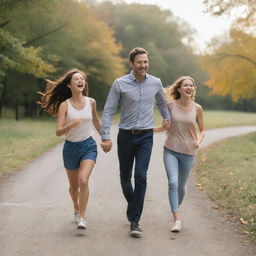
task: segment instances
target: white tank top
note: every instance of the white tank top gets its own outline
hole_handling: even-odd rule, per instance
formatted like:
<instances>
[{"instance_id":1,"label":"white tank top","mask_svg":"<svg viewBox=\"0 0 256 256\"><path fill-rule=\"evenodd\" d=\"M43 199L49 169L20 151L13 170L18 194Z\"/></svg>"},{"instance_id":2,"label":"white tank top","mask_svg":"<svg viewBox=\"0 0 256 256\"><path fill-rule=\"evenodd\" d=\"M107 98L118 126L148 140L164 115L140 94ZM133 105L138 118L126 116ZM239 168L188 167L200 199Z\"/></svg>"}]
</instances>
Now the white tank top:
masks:
<instances>
[{"instance_id":1,"label":"white tank top","mask_svg":"<svg viewBox=\"0 0 256 256\"><path fill-rule=\"evenodd\" d=\"M78 142L86 140L88 138L93 135L92 122L92 110L89 97L84 97L85 101L85 105L83 109L79 110L75 109L72 105L68 99L66 100L68 107L66 117L66 119L68 123L78 118L84 118L85 120L78 126L69 130L66 134L66 140L73 142Z\"/></svg>"}]
</instances>

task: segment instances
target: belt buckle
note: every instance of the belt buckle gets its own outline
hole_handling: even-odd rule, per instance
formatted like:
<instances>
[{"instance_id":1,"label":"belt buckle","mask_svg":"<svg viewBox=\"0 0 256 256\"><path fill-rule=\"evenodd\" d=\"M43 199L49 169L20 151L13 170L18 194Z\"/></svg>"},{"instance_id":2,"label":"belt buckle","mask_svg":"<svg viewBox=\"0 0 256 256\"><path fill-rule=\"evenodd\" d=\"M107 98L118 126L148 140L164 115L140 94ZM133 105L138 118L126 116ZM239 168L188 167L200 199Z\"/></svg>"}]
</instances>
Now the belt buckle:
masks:
<instances>
[{"instance_id":1,"label":"belt buckle","mask_svg":"<svg viewBox=\"0 0 256 256\"><path fill-rule=\"evenodd\" d=\"M139 134L143 132L139 130L132 130L132 134Z\"/></svg>"}]
</instances>

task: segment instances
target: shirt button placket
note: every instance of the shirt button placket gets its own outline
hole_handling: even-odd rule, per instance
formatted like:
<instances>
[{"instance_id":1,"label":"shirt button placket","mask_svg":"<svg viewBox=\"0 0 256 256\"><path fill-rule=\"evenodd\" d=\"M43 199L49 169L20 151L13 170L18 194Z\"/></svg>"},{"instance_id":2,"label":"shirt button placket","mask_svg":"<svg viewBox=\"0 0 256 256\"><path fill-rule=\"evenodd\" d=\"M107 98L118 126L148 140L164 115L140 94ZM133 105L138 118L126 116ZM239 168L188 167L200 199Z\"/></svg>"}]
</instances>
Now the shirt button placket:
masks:
<instances>
[{"instance_id":1,"label":"shirt button placket","mask_svg":"<svg viewBox=\"0 0 256 256\"><path fill-rule=\"evenodd\" d=\"M142 98L142 92L143 80L142 82L138 83L140 82L137 82L139 91L139 105L138 114L137 125L135 125L139 128L141 125L140 120L141 116L141 112Z\"/></svg>"}]
</instances>

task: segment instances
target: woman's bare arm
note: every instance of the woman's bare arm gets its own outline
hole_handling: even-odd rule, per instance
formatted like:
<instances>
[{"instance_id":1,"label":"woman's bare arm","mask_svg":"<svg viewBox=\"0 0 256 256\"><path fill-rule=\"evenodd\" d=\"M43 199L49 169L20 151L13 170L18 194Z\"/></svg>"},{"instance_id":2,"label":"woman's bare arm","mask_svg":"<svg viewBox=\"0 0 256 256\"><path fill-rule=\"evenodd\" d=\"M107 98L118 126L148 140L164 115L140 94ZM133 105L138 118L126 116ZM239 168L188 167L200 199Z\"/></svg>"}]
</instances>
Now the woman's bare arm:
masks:
<instances>
[{"instance_id":1,"label":"woman's bare arm","mask_svg":"<svg viewBox=\"0 0 256 256\"><path fill-rule=\"evenodd\" d=\"M95 128L98 132L100 135L101 131L101 124L98 117L96 106L96 101L94 99L90 98L90 100L92 108L92 119L93 117L92 121Z\"/></svg>"}]
</instances>

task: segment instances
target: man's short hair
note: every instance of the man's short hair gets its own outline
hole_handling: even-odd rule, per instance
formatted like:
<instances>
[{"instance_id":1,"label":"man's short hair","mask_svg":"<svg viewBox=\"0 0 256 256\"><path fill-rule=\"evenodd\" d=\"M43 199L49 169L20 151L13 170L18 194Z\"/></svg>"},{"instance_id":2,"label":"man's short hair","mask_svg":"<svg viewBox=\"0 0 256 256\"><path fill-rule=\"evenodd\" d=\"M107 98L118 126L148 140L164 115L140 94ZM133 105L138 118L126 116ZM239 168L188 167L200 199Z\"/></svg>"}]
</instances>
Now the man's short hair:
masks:
<instances>
[{"instance_id":1,"label":"man's short hair","mask_svg":"<svg viewBox=\"0 0 256 256\"><path fill-rule=\"evenodd\" d=\"M132 62L134 62L136 56L140 54L146 54L148 57L148 53L144 48L138 47L136 47L132 49L129 54L129 60Z\"/></svg>"}]
</instances>

